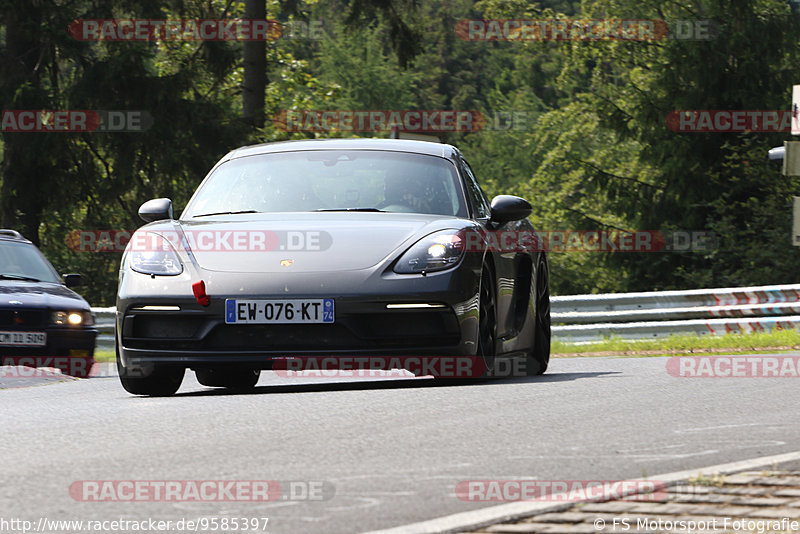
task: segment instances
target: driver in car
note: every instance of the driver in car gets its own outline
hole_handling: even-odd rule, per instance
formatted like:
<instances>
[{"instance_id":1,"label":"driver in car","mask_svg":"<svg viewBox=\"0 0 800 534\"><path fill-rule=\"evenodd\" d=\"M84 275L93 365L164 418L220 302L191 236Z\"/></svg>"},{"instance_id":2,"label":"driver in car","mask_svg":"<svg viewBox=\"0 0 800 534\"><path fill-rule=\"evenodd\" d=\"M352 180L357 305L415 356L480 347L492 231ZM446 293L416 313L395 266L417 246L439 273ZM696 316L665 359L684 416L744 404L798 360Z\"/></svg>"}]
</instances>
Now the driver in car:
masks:
<instances>
[{"instance_id":1,"label":"driver in car","mask_svg":"<svg viewBox=\"0 0 800 534\"><path fill-rule=\"evenodd\" d=\"M384 192L385 200L376 207L380 209L394 206L411 208L411 212L422 213L431 213L431 206L425 199L425 185L421 179L398 172L387 173L384 179Z\"/></svg>"}]
</instances>

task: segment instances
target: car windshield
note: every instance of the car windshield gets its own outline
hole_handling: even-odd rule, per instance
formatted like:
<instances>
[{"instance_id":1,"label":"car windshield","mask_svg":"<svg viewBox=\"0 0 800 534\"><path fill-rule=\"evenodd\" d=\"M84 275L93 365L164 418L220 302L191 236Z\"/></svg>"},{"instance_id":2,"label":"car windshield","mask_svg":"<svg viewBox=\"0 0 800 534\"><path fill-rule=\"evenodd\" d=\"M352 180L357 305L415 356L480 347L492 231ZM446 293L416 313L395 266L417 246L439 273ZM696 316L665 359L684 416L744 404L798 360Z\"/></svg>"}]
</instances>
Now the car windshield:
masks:
<instances>
[{"instance_id":1,"label":"car windshield","mask_svg":"<svg viewBox=\"0 0 800 534\"><path fill-rule=\"evenodd\" d=\"M267 154L233 159L219 166L200 188L182 215L182 219L224 214L263 212L324 211L362 211L419 213L452 216L466 216L466 208L455 167L451 162L440 157L400 152L366 150L358 151L319 150Z\"/></svg>"},{"instance_id":2,"label":"car windshield","mask_svg":"<svg viewBox=\"0 0 800 534\"><path fill-rule=\"evenodd\" d=\"M57 273L43 255L32 244L0 240L0 280L7 279L32 280L61 283Z\"/></svg>"}]
</instances>

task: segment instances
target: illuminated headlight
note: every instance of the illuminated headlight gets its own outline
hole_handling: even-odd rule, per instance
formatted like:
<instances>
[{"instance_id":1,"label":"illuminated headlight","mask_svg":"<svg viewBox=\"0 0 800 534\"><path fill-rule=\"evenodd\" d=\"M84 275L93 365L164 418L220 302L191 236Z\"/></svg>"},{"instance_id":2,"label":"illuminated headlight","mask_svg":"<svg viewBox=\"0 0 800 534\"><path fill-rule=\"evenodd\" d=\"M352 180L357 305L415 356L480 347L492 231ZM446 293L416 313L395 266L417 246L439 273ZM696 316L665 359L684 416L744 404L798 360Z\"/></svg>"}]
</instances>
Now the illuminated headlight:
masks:
<instances>
[{"instance_id":1,"label":"illuminated headlight","mask_svg":"<svg viewBox=\"0 0 800 534\"><path fill-rule=\"evenodd\" d=\"M458 263L464 253L463 239L459 230L444 230L424 237L403 254L395 266L394 271L401 274L406 274L438 271L446 269Z\"/></svg>"},{"instance_id":2,"label":"illuminated headlight","mask_svg":"<svg viewBox=\"0 0 800 534\"><path fill-rule=\"evenodd\" d=\"M71 325L75 326L80 325L91 325L94 323L91 312L71 311L55 311L51 313L51 324L62 325Z\"/></svg>"},{"instance_id":3,"label":"illuminated headlight","mask_svg":"<svg viewBox=\"0 0 800 534\"><path fill-rule=\"evenodd\" d=\"M143 274L172 276L177 275L182 273L183 267L175 250L171 244L165 239L155 234L148 234L146 240L139 240L147 244L140 249L135 248L131 249L127 258L128 264L132 270Z\"/></svg>"}]
</instances>

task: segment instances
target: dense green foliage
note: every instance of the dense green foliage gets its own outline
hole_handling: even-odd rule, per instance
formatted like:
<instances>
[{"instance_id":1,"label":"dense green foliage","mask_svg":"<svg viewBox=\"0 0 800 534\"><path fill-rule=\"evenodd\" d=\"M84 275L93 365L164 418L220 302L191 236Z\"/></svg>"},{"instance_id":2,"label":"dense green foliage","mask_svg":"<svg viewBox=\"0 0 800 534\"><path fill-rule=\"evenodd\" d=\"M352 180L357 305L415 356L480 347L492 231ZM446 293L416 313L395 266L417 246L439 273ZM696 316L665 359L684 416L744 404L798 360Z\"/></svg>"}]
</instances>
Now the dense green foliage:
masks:
<instances>
[{"instance_id":1,"label":"dense green foliage","mask_svg":"<svg viewBox=\"0 0 800 534\"><path fill-rule=\"evenodd\" d=\"M336 0L328 2L267 2L268 17L295 23L295 37L267 42L266 124L260 129L241 119L242 43L233 41L93 42L75 40L65 31L73 19L126 18L232 18L244 15L243 0L96 0L23 2L0 0L0 110L61 109L145 110L154 118L146 133L3 133L0 143L0 226L18 229L38 243L61 272L83 272L92 282L82 291L93 305L112 305L120 253L73 251L66 238L75 229L136 229L138 205L152 197L171 197L179 212L210 166L229 149L244 144L298 137L368 135L388 136L388 132L287 133L271 120L285 110L476 110L498 121L477 132L444 134L442 139L463 149L489 194L510 193L525 196L535 205L531 220L539 229L604 229L715 232L715 247L691 252L617 253L567 252L551 254L553 293L560 294L795 282L800 251L790 245L791 196L800 194L799 181L782 176L779 165L767 163L766 151L791 137L784 133L678 133L667 128L666 117L672 110L709 109L776 110L789 108L792 84L800 82L800 25L788 2L776 0L688 0L682 3L625 0L471 1ZM605 41L467 41L456 35L456 23L462 19L585 18L678 20L715 19L712 40ZM321 23L321 35L302 35L314 23ZM509 128L509 112L524 120Z\"/></svg>"}]
</instances>

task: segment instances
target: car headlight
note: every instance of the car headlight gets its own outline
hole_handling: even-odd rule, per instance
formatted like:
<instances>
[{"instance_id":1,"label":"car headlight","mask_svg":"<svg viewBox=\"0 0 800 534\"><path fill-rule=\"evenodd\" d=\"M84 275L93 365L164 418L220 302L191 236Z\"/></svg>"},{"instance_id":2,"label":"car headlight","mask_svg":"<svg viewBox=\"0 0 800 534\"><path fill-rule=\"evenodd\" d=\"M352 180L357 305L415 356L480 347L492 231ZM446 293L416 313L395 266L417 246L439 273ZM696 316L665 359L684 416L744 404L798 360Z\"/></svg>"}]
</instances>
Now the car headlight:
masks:
<instances>
[{"instance_id":1,"label":"car headlight","mask_svg":"<svg viewBox=\"0 0 800 534\"><path fill-rule=\"evenodd\" d=\"M94 322L91 312L81 311L52 311L50 320L51 324L62 325L70 325L75 326L84 325L89 326L95 323Z\"/></svg>"},{"instance_id":2,"label":"car headlight","mask_svg":"<svg viewBox=\"0 0 800 534\"><path fill-rule=\"evenodd\" d=\"M395 272L401 274L409 274L444 270L458 263L464 253L464 243L461 230L444 230L429 235L421 239L402 255L394 267Z\"/></svg>"},{"instance_id":3,"label":"car headlight","mask_svg":"<svg viewBox=\"0 0 800 534\"><path fill-rule=\"evenodd\" d=\"M145 238L136 242L144 244L144 246L136 246L129 251L128 264L132 270L143 274L171 276L183 273L183 266L176 251L168 240L156 234L148 233Z\"/></svg>"}]
</instances>

